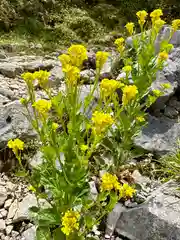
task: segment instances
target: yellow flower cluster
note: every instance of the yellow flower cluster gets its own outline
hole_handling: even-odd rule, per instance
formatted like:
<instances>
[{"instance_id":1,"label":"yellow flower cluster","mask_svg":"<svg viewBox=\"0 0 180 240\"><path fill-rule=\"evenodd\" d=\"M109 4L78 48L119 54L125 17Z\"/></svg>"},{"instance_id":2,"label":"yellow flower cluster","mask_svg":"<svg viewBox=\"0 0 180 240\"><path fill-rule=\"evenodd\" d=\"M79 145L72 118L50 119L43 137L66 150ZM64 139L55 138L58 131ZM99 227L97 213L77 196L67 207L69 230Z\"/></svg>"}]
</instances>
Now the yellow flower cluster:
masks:
<instances>
[{"instance_id":1,"label":"yellow flower cluster","mask_svg":"<svg viewBox=\"0 0 180 240\"><path fill-rule=\"evenodd\" d=\"M137 116L139 117L136 117L137 121L139 121L141 124L141 122L145 122L145 118L141 116Z\"/></svg>"},{"instance_id":2,"label":"yellow flower cluster","mask_svg":"<svg viewBox=\"0 0 180 240\"><path fill-rule=\"evenodd\" d=\"M113 175L109 173L105 173L104 175L103 173L101 187L101 191L105 191L118 190L120 189L120 182L119 184L118 179L116 175Z\"/></svg>"},{"instance_id":3,"label":"yellow flower cluster","mask_svg":"<svg viewBox=\"0 0 180 240\"><path fill-rule=\"evenodd\" d=\"M127 30L130 36L133 34L134 28L134 23L132 22L130 22L126 24L125 27Z\"/></svg>"},{"instance_id":4,"label":"yellow flower cluster","mask_svg":"<svg viewBox=\"0 0 180 240\"><path fill-rule=\"evenodd\" d=\"M9 148L11 148L16 155L18 152L18 150L23 150L24 148L24 142L17 138L17 139L12 140L12 139L8 141L8 144L7 144Z\"/></svg>"},{"instance_id":5,"label":"yellow flower cluster","mask_svg":"<svg viewBox=\"0 0 180 240\"><path fill-rule=\"evenodd\" d=\"M160 52L158 56L158 63L161 63L167 60L168 58L168 53L165 51L161 52Z\"/></svg>"},{"instance_id":6,"label":"yellow flower cluster","mask_svg":"<svg viewBox=\"0 0 180 240\"><path fill-rule=\"evenodd\" d=\"M119 38L115 40L115 44L117 45L117 48L121 55L122 55L125 48L125 42L124 38L120 37L122 38Z\"/></svg>"},{"instance_id":7,"label":"yellow flower cluster","mask_svg":"<svg viewBox=\"0 0 180 240\"><path fill-rule=\"evenodd\" d=\"M49 81L50 73L50 72L45 71L41 70L39 71L37 71L33 73L34 79L37 79L40 86L40 87L45 88L47 87Z\"/></svg>"},{"instance_id":8,"label":"yellow flower cluster","mask_svg":"<svg viewBox=\"0 0 180 240\"><path fill-rule=\"evenodd\" d=\"M53 122L52 125L52 130L55 131L56 131L59 125L57 123Z\"/></svg>"},{"instance_id":9,"label":"yellow flower cluster","mask_svg":"<svg viewBox=\"0 0 180 240\"><path fill-rule=\"evenodd\" d=\"M140 11L139 10L136 14L138 18L138 23L139 21L140 26L143 26L148 15L148 13L144 10Z\"/></svg>"},{"instance_id":10,"label":"yellow flower cluster","mask_svg":"<svg viewBox=\"0 0 180 240\"><path fill-rule=\"evenodd\" d=\"M124 71L128 76L132 70L132 66L128 65L126 67L125 65L122 69L123 73Z\"/></svg>"},{"instance_id":11,"label":"yellow flower cluster","mask_svg":"<svg viewBox=\"0 0 180 240\"><path fill-rule=\"evenodd\" d=\"M76 45L72 45L68 50L68 54L61 54L63 55L59 56L59 60L60 60L62 65L62 69L65 74L66 80L68 85L73 86L77 84L78 80L80 77L80 69L85 59L86 61L87 57L87 49L82 45L74 44Z\"/></svg>"},{"instance_id":12,"label":"yellow flower cluster","mask_svg":"<svg viewBox=\"0 0 180 240\"><path fill-rule=\"evenodd\" d=\"M120 188L119 192L120 196L120 199L128 199L133 197L133 196L136 192L136 190L127 184L123 184Z\"/></svg>"},{"instance_id":13,"label":"yellow flower cluster","mask_svg":"<svg viewBox=\"0 0 180 240\"><path fill-rule=\"evenodd\" d=\"M68 49L68 53L70 57L71 63L72 65L77 67L79 68L87 58L87 49L82 45L73 45Z\"/></svg>"},{"instance_id":14,"label":"yellow flower cluster","mask_svg":"<svg viewBox=\"0 0 180 240\"><path fill-rule=\"evenodd\" d=\"M176 19L172 21L172 27L174 31L177 31L180 27L180 19Z\"/></svg>"},{"instance_id":15,"label":"yellow flower cluster","mask_svg":"<svg viewBox=\"0 0 180 240\"><path fill-rule=\"evenodd\" d=\"M123 90L122 102L124 106L128 104L131 100L135 98L135 96L138 94L138 90L136 86L134 85L129 85L128 87L128 85L124 87Z\"/></svg>"},{"instance_id":16,"label":"yellow flower cluster","mask_svg":"<svg viewBox=\"0 0 180 240\"><path fill-rule=\"evenodd\" d=\"M94 125L94 130L96 134L101 134L103 132L114 123L114 119L112 118L110 114L108 114L101 112L95 111L94 114L93 112L92 121Z\"/></svg>"},{"instance_id":17,"label":"yellow flower cluster","mask_svg":"<svg viewBox=\"0 0 180 240\"><path fill-rule=\"evenodd\" d=\"M155 23L155 21L159 20L162 15L163 17L163 13L161 9L156 9L152 12L151 12L150 16L153 24Z\"/></svg>"},{"instance_id":18,"label":"yellow flower cluster","mask_svg":"<svg viewBox=\"0 0 180 240\"><path fill-rule=\"evenodd\" d=\"M21 76L28 85L32 85L32 84L34 80L38 80L39 85L43 88L46 88L48 84L50 73L50 72L45 71L41 70L39 71L35 71L34 73L26 72L28 73L23 73Z\"/></svg>"},{"instance_id":19,"label":"yellow flower cluster","mask_svg":"<svg viewBox=\"0 0 180 240\"><path fill-rule=\"evenodd\" d=\"M35 104L31 105L37 110L41 117L42 116L44 118L48 117L47 116L47 114L50 109L52 104L50 103L52 102L44 99L41 99L39 100L33 103Z\"/></svg>"},{"instance_id":20,"label":"yellow flower cluster","mask_svg":"<svg viewBox=\"0 0 180 240\"><path fill-rule=\"evenodd\" d=\"M79 229L79 225L78 221L80 217L80 215L77 211L69 210L68 210L62 218L62 227L61 229L64 234L68 236L72 233L75 231L73 230L77 230Z\"/></svg>"},{"instance_id":21,"label":"yellow flower cluster","mask_svg":"<svg viewBox=\"0 0 180 240\"><path fill-rule=\"evenodd\" d=\"M111 79L112 80L107 79L103 79L100 84L100 89L101 95L104 99L104 97L112 96L116 90L117 89L122 87L123 85L124 87L124 84L118 81Z\"/></svg>"},{"instance_id":22,"label":"yellow flower cluster","mask_svg":"<svg viewBox=\"0 0 180 240\"><path fill-rule=\"evenodd\" d=\"M113 175L109 173L105 173L102 177L101 187L101 191L109 191L113 190L118 191L120 200L121 199L128 199L133 197L133 196L136 192L136 190L127 184L120 185L120 184L116 175Z\"/></svg>"},{"instance_id":23,"label":"yellow flower cluster","mask_svg":"<svg viewBox=\"0 0 180 240\"><path fill-rule=\"evenodd\" d=\"M154 27L157 33L158 32L159 32L162 27L166 22L164 20L160 19L156 20L154 23Z\"/></svg>"},{"instance_id":24,"label":"yellow flower cluster","mask_svg":"<svg viewBox=\"0 0 180 240\"><path fill-rule=\"evenodd\" d=\"M65 73L66 79L68 85L72 86L76 85L80 77L80 69L74 66L70 65L66 65L63 69L64 73Z\"/></svg>"},{"instance_id":25,"label":"yellow flower cluster","mask_svg":"<svg viewBox=\"0 0 180 240\"><path fill-rule=\"evenodd\" d=\"M109 54L108 52L104 52L98 51L96 54L96 68L100 70L101 70L106 61L107 61Z\"/></svg>"}]
</instances>

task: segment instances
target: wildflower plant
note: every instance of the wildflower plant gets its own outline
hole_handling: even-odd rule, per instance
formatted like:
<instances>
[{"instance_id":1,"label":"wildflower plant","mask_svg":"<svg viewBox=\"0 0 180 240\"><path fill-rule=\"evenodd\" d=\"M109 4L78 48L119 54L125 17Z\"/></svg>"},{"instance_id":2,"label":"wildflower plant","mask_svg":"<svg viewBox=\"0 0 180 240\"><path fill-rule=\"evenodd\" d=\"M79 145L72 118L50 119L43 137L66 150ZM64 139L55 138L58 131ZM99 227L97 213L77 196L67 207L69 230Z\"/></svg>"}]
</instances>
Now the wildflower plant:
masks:
<instances>
[{"instance_id":1,"label":"wildflower plant","mask_svg":"<svg viewBox=\"0 0 180 240\"><path fill-rule=\"evenodd\" d=\"M80 78L80 72L83 67L83 63L87 58L87 49L81 45L72 45L65 54L59 56L64 74L65 90L53 96L49 81L49 73L45 71L39 71L32 73L24 73L22 77L26 83L28 92L28 98L19 100L27 109L28 117L39 136L40 149L43 155L43 163L27 173L30 184L30 188L36 195L38 200L44 199L47 203L45 208L39 202L38 207L32 208L32 215L37 225L37 240L46 239L56 239L79 240L88 239L94 225L98 225L103 217L113 208L117 201L132 198L136 190L127 184L121 184L116 174L122 162L122 154L131 150L134 138L146 122L146 115L145 110L170 86L164 85L162 89L150 90L150 86L155 79L157 71L162 70L171 47L167 41L161 44L160 53L156 54L154 45L157 34L163 24L160 18L162 14L161 10L155 11L151 14L152 28L149 36L144 30L148 14L144 10L137 13L138 20L142 32L139 38L135 36L135 28L133 23L127 23L126 29L133 40L133 47L136 53L134 61L126 58L126 42L124 38L120 38L115 41L116 46L125 65L122 70L125 74L124 78L119 81L114 79L103 79L99 85L100 72L109 55L107 52L96 52L96 79L83 103L80 97L82 89ZM90 161L101 146L105 146L114 156L112 165L98 182L98 193L94 199L91 194L89 183L93 174L90 167ZM20 151L24 149L24 143L17 139L9 141L8 147L12 149L22 167ZM92 115L89 119L86 112L93 99L94 92L99 89L99 100L92 110ZM36 98L34 84L36 80L46 94L48 100ZM180 25L177 20L173 25L174 30ZM120 89L122 97L117 94ZM107 139L110 146L106 144Z\"/></svg>"}]
</instances>

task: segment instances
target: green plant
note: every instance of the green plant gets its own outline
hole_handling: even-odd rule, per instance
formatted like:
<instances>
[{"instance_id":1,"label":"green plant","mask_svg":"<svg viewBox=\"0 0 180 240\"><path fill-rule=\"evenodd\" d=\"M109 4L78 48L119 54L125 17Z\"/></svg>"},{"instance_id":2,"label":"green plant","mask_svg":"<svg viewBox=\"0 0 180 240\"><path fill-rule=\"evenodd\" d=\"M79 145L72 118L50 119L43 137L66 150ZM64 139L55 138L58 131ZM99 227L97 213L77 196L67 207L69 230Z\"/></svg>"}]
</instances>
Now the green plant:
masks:
<instances>
[{"instance_id":1,"label":"green plant","mask_svg":"<svg viewBox=\"0 0 180 240\"><path fill-rule=\"evenodd\" d=\"M133 196L135 190L127 184L121 185L116 175L122 163L127 160L133 143L133 139L145 123L146 110L168 86L163 85L161 90L157 89L151 92L149 88L159 70L163 68L165 61L168 57L168 51L173 47L167 42L163 42L160 53L156 56L154 48L154 42L159 31L165 22L160 19L162 11L158 9L151 14L152 22L152 28L149 35L143 30L147 15L145 11L137 12L138 18L142 33L139 37L133 36L133 46L136 52L134 61L126 57L125 41L122 37L114 41L124 63L123 71L125 76L121 81L105 79L101 81L99 88L100 97L97 105L93 110L91 119L86 114L87 110L93 99L93 95L99 84L99 79L101 70L107 60L109 53L100 51L96 53L96 79L83 103L80 99L81 88L80 73L84 60L87 60L87 49L81 45L72 45L68 50L67 54L63 54L59 57L65 77L65 91L53 96L49 81L50 73L46 71L40 71L32 73L24 73L22 77L26 83L29 97L20 100L27 110L29 120L39 136L40 142L40 149L43 154L43 164L32 170L32 174L25 172L21 159L21 151L24 147L24 143L18 139L8 141L8 146L12 149L18 160L22 171L27 177L31 185L30 189L35 193L38 199L45 198L48 204L46 208L41 207L40 200L38 207L32 208L33 216L37 225L37 239L65 239L92 239L89 235L93 226L99 224L101 220L114 206L117 201L123 201ZM98 181L98 194L93 200L90 191L89 182L93 173L90 167L90 162L94 154L100 146L106 146L113 156L113 162L106 173ZM37 100L35 95L34 84L35 79L47 95L48 100L43 99ZM129 34L134 33L134 24L130 23L125 26ZM180 25L180 20L174 20L172 29L176 30ZM122 97L120 100L117 93L118 89L122 91ZM128 83L131 75L134 84ZM107 137L109 142L105 144ZM107 147L108 143L112 145Z\"/></svg>"}]
</instances>

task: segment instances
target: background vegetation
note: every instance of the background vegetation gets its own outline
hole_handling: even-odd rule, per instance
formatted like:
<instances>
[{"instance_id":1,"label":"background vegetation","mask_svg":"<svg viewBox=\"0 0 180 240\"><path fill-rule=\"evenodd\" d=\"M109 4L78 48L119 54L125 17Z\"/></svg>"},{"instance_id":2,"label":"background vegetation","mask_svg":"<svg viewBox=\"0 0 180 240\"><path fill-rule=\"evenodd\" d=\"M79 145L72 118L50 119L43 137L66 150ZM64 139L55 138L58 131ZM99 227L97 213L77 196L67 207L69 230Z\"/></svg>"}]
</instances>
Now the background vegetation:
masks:
<instances>
[{"instance_id":1,"label":"background vegetation","mask_svg":"<svg viewBox=\"0 0 180 240\"><path fill-rule=\"evenodd\" d=\"M133 20L131 16L135 17L135 12L141 9L144 9L149 12L158 7L162 7L165 12L166 19L170 19L173 12L173 17L176 17L180 11L180 4L179 0L146 0L148 1L140 0L28 0L1 0L0 5L0 31L5 33L14 32L21 35L42 39L47 42L50 42L54 41L62 44L70 41L71 40L77 40L86 41L95 38L99 38L108 32L113 31L120 30L127 20Z\"/></svg>"}]
</instances>

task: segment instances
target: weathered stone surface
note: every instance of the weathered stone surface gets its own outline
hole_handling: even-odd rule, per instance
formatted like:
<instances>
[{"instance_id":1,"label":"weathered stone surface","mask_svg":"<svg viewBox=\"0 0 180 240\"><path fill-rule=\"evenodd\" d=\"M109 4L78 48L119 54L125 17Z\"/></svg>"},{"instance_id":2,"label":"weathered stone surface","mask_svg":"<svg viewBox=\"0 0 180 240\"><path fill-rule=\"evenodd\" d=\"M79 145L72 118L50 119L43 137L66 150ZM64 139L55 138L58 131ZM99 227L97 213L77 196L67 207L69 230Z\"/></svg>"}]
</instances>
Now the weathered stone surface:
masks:
<instances>
[{"instance_id":1,"label":"weathered stone surface","mask_svg":"<svg viewBox=\"0 0 180 240\"><path fill-rule=\"evenodd\" d=\"M17 211L18 207L18 202L16 198L13 203L11 205L9 209L7 219L12 219L15 215Z\"/></svg>"},{"instance_id":2,"label":"weathered stone surface","mask_svg":"<svg viewBox=\"0 0 180 240\"><path fill-rule=\"evenodd\" d=\"M23 232L22 236L24 237L24 240L35 240L36 238L36 229L34 226L28 229L24 232Z\"/></svg>"},{"instance_id":3,"label":"weathered stone surface","mask_svg":"<svg viewBox=\"0 0 180 240\"><path fill-rule=\"evenodd\" d=\"M37 206L37 202L36 198L33 194L29 194L22 200L23 201L18 203L18 208L13 220L13 222L17 222L29 219L29 208L35 206Z\"/></svg>"},{"instance_id":4,"label":"weathered stone surface","mask_svg":"<svg viewBox=\"0 0 180 240\"><path fill-rule=\"evenodd\" d=\"M173 107L167 106L165 109L164 114L165 116L173 119L177 117L178 115L178 111Z\"/></svg>"},{"instance_id":5,"label":"weathered stone surface","mask_svg":"<svg viewBox=\"0 0 180 240\"><path fill-rule=\"evenodd\" d=\"M15 78L16 76L21 74L23 71L23 70L20 66L15 63L11 63L9 62L7 63L0 63L0 73L7 77L11 78Z\"/></svg>"},{"instance_id":6,"label":"weathered stone surface","mask_svg":"<svg viewBox=\"0 0 180 240\"><path fill-rule=\"evenodd\" d=\"M25 116L27 114L24 108L19 102L20 101L16 101L9 103L0 108L0 145L3 146L10 139L16 138L17 137L21 137L25 138L32 137L36 136L36 133L33 131L31 126Z\"/></svg>"},{"instance_id":7,"label":"weathered stone surface","mask_svg":"<svg viewBox=\"0 0 180 240\"><path fill-rule=\"evenodd\" d=\"M6 226L5 224L5 220L1 219L0 220L0 231L1 231L5 230Z\"/></svg>"},{"instance_id":8,"label":"weathered stone surface","mask_svg":"<svg viewBox=\"0 0 180 240\"><path fill-rule=\"evenodd\" d=\"M7 191L5 187L0 185L0 208L3 204L4 206L5 201L7 198Z\"/></svg>"},{"instance_id":9,"label":"weathered stone surface","mask_svg":"<svg viewBox=\"0 0 180 240\"><path fill-rule=\"evenodd\" d=\"M52 85L54 85L58 83L62 80L63 80L64 76L64 73L63 73L61 65L59 64L60 65L56 65L55 68L54 66L50 72L51 73L50 78L51 83L52 81Z\"/></svg>"},{"instance_id":10,"label":"weathered stone surface","mask_svg":"<svg viewBox=\"0 0 180 240\"><path fill-rule=\"evenodd\" d=\"M161 155L171 152L177 147L177 141L179 137L180 133L180 126L178 122L178 120L175 120L163 117L159 118L160 119L153 117L149 116L149 120L148 124L137 137L136 137L134 141L136 146L148 151Z\"/></svg>"},{"instance_id":11,"label":"weathered stone surface","mask_svg":"<svg viewBox=\"0 0 180 240\"><path fill-rule=\"evenodd\" d=\"M95 80L95 71L91 69L89 69L81 71L80 75L81 77L81 81L84 83L93 83Z\"/></svg>"},{"instance_id":12,"label":"weathered stone surface","mask_svg":"<svg viewBox=\"0 0 180 240\"><path fill-rule=\"evenodd\" d=\"M42 152L38 151L28 162L30 167L33 168L34 168L43 163L43 156Z\"/></svg>"},{"instance_id":13,"label":"weathered stone surface","mask_svg":"<svg viewBox=\"0 0 180 240\"><path fill-rule=\"evenodd\" d=\"M166 183L156 190L152 194L144 204L142 204L135 208L126 210L123 213L122 211L116 227L116 231L123 236L128 238L130 240L172 240L172 239L176 240L180 239L180 194L178 190L179 186L174 182L170 182Z\"/></svg>"}]
</instances>

